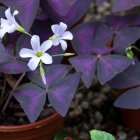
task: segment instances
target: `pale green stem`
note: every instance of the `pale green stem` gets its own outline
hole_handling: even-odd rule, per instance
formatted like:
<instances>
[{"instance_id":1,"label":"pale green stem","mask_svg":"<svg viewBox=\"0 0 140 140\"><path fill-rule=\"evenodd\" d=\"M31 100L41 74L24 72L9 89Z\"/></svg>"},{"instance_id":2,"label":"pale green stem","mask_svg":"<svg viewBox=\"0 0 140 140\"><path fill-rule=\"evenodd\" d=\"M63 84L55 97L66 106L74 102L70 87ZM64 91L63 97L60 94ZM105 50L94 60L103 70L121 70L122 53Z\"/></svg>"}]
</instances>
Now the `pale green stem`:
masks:
<instances>
[{"instance_id":1,"label":"pale green stem","mask_svg":"<svg viewBox=\"0 0 140 140\"><path fill-rule=\"evenodd\" d=\"M52 55L52 57L61 56L72 56L76 54L74 53L63 53L65 54L60 54Z\"/></svg>"},{"instance_id":2,"label":"pale green stem","mask_svg":"<svg viewBox=\"0 0 140 140\"><path fill-rule=\"evenodd\" d=\"M33 36L29 33L25 31L24 33L30 36L31 37Z\"/></svg>"},{"instance_id":3,"label":"pale green stem","mask_svg":"<svg viewBox=\"0 0 140 140\"><path fill-rule=\"evenodd\" d=\"M130 48L132 49L133 48L139 52L140 52L140 49L135 46L131 46Z\"/></svg>"}]
</instances>

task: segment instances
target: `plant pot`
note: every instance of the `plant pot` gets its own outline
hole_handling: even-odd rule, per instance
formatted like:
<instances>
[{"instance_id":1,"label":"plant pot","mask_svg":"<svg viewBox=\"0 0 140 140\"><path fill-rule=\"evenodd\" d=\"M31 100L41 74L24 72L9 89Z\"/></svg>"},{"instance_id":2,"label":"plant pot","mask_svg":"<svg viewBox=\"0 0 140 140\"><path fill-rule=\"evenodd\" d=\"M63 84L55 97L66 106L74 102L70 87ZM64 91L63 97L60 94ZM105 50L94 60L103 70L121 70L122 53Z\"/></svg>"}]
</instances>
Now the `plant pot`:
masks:
<instances>
[{"instance_id":1,"label":"plant pot","mask_svg":"<svg viewBox=\"0 0 140 140\"><path fill-rule=\"evenodd\" d=\"M63 127L64 119L64 118L59 115L60 114L55 113L54 114L47 118L37 122L30 124L18 126L0 126L0 140L52 140L55 133Z\"/></svg>"},{"instance_id":2,"label":"plant pot","mask_svg":"<svg viewBox=\"0 0 140 140\"><path fill-rule=\"evenodd\" d=\"M124 123L125 124L129 127L135 130L140 133L140 109L120 109L122 120ZM126 92L128 90L133 88L126 88L128 89L123 89L118 91L119 95L120 95Z\"/></svg>"},{"instance_id":3,"label":"plant pot","mask_svg":"<svg viewBox=\"0 0 140 140\"><path fill-rule=\"evenodd\" d=\"M135 110L129 109L121 109L121 113L123 122L129 127L134 129L135 130L140 133L140 109Z\"/></svg>"}]
</instances>

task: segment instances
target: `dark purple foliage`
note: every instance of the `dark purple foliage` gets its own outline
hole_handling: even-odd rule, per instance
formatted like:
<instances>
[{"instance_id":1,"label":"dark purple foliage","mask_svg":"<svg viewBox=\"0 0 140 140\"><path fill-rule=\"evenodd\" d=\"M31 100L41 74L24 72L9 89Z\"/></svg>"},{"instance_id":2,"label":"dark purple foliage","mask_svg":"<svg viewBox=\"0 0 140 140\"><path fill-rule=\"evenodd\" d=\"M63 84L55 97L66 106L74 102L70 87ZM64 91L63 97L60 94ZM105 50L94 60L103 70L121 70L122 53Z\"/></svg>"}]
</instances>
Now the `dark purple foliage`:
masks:
<instances>
[{"instance_id":1,"label":"dark purple foliage","mask_svg":"<svg viewBox=\"0 0 140 140\"><path fill-rule=\"evenodd\" d=\"M71 8L76 2L78 0L69 0L71 1L67 0L48 0L48 4L53 8L54 8L55 11L59 14L63 16L64 16L68 13Z\"/></svg>"},{"instance_id":2,"label":"dark purple foliage","mask_svg":"<svg viewBox=\"0 0 140 140\"><path fill-rule=\"evenodd\" d=\"M65 116L67 112L72 100L75 93L79 84L80 76L80 74L79 74L75 73L77 74L70 75L56 83L49 91L48 93L48 97L51 104L55 109L58 112L63 116Z\"/></svg>"},{"instance_id":3,"label":"dark purple foliage","mask_svg":"<svg viewBox=\"0 0 140 140\"><path fill-rule=\"evenodd\" d=\"M54 0L56 1L52 0L42 0L41 5L41 6L44 11L54 23L64 22L65 23L69 25L69 27L76 23L77 21L81 19L82 15L83 17L85 13L89 7L90 3L91 5L92 0L70 0L72 1L68 0L61 0L62 1ZM62 9L60 8L64 7L66 8ZM63 3L61 2L63 1Z\"/></svg>"},{"instance_id":4,"label":"dark purple foliage","mask_svg":"<svg viewBox=\"0 0 140 140\"><path fill-rule=\"evenodd\" d=\"M83 81L86 86L86 87L90 87L91 84L95 75L96 67L97 63L97 59L96 61L97 57L96 56L86 55L81 56L83 55L79 56L78 56L70 59L70 62L76 70L76 71L81 73L82 74L81 77Z\"/></svg>"},{"instance_id":5,"label":"dark purple foliage","mask_svg":"<svg viewBox=\"0 0 140 140\"><path fill-rule=\"evenodd\" d=\"M30 121L30 122L34 122L38 117L43 109L44 106L46 101L46 95L45 90L44 90L37 86L32 84L28 84L27 82L27 86L25 83L25 85L21 85L21 87L17 90L15 91L13 95L20 104L24 111L28 117Z\"/></svg>"},{"instance_id":6,"label":"dark purple foliage","mask_svg":"<svg viewBox=\"0 0 140 140\"><path fill-rule=\"evenodd\" d=\"M95 0L97 5L101 5L102 3L106 1L107 0Z\"/></svg>"},{"instance_id":7,"label":"dark purple foliage","mask_svg":"<svg viewBox=\"0 0 140 140\"><path fill-rule=\"evenodd\" d=\"M4 50L3 48L1 52L2 54L1 53L2 60L1 58L2 62L0 64L0 72L11 74L19 74L25 72L30 71L30 69L28 67L26 62L25 62L17 56L15 55L14 50L14 46L11 45L9 46Z\"/></svg>"},{"instance_id":8,"label":"dark purple foliage","mask_svg":"<svg viewBox=\"0 0 140 140\"><path fill-rule=\"evenodd\" d=\"M121 16L110 16L106 18L106 24L108 24L112 30L112 31L114 35L113 47L114 47L116 53L123 54L125 54L125 49L131 45L132 44L136 42L140 37L140 27L133 27L140 24L138 23L140 23L138 19L140 18L138 15L131 14L133 15Z\"/></svg>"},{"instance_id":9,"label":"dark purple foliage","mask_svg":"<svg viewBox=\"0 0 140 140\"><path fill-rule=\"evenodd\" d=\"M45 86L42 81L41 77L38 70L37 70L33 72L29 72L28 74L28 78L36 84L43 88L48 88L49 88L58 81L64 78L68 73L71 69L71 66L67 65L57 64L56 65L52 65L47 67L44 67L45 72L46 76L46 80L47 84L46 87Z\"/></svg>"},{"instance_id":10,"label":"dark purple foliage","mask_svg":"<svg viewBox=\"0 0 140 140\"><path fill-rule=\"evenodd\" d=\"M115 102L114 105L117 107L127 109L139 109L140 107L140 87L136 87L138 88L131 89L122 94Z\"/></svg>"},{"instance_id":11,"label":"dark purple foliage","mask_svg":"<svg viewBox=\"0 0 140 140\"><path fill-rule=\"evenodd\" d=\"M130 66L134 61L133 59L129 59L124 56L118 55L100 55L94 56L96 55L88 55L86 56L82 55L84 56L79 56L71 58L70 61L70 62L72 65L76 70L77 71L82 73L82 79L85 85L88 87L91 85L93 79L95 74L95 70L97 70L97 74L99 82L103 85L104 84L110 80L114 77L119 73L121 72Z\"/></svg>"},{"instance_id":12,"label":"dark purple foliage","mask_svg":"<svg viewBox=\"0 0 140 140\"><path fill-rule=\"evenodd\" d=\"M73 74L66 76L64 74L58 75L60 72L60 70L57 74L51 72L55 72L53 69L57 67L54 67L50 69L48 71L49 77L47 74L48 87L44 89L44 87L40 87L37 85L29 83L25 84L20 86L18 90L14 92L14 97L15 97L17 101L19 101L23 109L27 115L30 121L30 122L34 122L37 119L41 112L44 106L46 99L46 92L47 92L50 103L55 109L55 110L63 116L65 116L69 108L70 104L77 89L79 84L80 78L80 74L78 73Z\"/></svg>"},{"instance_id":13,"label":"dark purple foliage","mask_svg":"<svg viewBox=\"0 0 140 140\"><path fill-rule=\"evenodd\" d=\"M82 54L89 54L93 53L98 54L104 54L107 49L107 53L111 51L113 49L111 48L106 48L107 43L109 39L110 39L113 34L112 30L106 25L102 23L96 22L94 23L84 23L78 26L72 30L74 37L73 41L72 42L73 47L77 53L81 55Z\"/></svg>"},{"instance_id":14,"label":"dark purple foliage","mask_svg":"<svg viewBox=\"0 0 140 140\"><path fill-rule=\"evenodd\" d=\"M110 26L112 29L116 31L121 30L124 28L131 26L134 26L135 25L135 21L137 21L138 20L140 16L139 16L136 14L132 14L123 16L115 15L110 15L106 17L106 24Z\"/></svg>"},{"instance_id":15,"label":"dark purple foliage","mask_svg":"<svg viewBox=\"0 0 140 140\"><path fill-rule=\"evenodd\" d=\"M115 0L112 10L114 12L119 12L131 9L132 8L140 5L140 1L138 0Z\"/></svg>"},{"instance_id":16,"label":"dark purple foliage","mask_svg":"<svg viewBox=\"0 0 140 140\"><path fill-rule=\"evenodd\" d=\"M4 6L0 6L0 18L3 18L5 16L5 12L6 8Z\"/></svg>"},{"instance_id":17,"label":"dark purple foliage","mask_svg":"<svg viewBox=\"0 0 140 140\"><path fill-rule=\"evenodd\" d=\"M16 10L20 11L17 17L22 26L33 35L40 35L41 43L50 38L54 34L51 30L51 25L55 24L59 24L59 22L63 22L67 24L69 29L73 34L74 38L72 41L72 46L77 55L77 56L69 59L70 65L61 64L63 57L53 57L53 65L46 66L42 65L45 71L46 85L42 82L41 74L40 76L39 68L32 72L29 69L27 65L29 59L23 59L19 57L19 51L23 48L32 48L30 44L30 37L26 35L14 34L5 36L0 42L4 42L7 38L7 45L4 46L0 43L0 72L11 74L19 74L27 71L27 76L31 83L23 84L16 89L13 94L17 101L20 102L21 106L31 122L33 122L37 119L44 107L46 100L46 96L47 94L50 103L59 114L65 116L68 110L74 95L79 86L80 78L88 89L91 85L93 80L96 76L102 85L109 81L112 87L120 89L134 87L134 88L121 95L115 102L115 106L120 107L134 109L138 109L139 107L140 87L135 87L140 85L140 63L137 57L139 53L134 52L135 58L131 59L124 56L127 48L134 44L140 39L140 17L138 14L134 14L122 16L111 15L106 18L104 22L99 22L83 23L77 26L77 24L84 16L90 5L93 0L0 0L0 3L8 7L11 7L12 11ZM121 12L135 7L140 5L140 0L114 0L112 10L114 12ZM64 53L60 45L58 46L52 46L52 48L48 50L48 53L52 55L60 54ZM0 17L4 17L4 12L6 7L1 6L0 13ZM97 6L106 1L107 0L95 0ZM72 67L76 70L73 75L72 72ZM10 39L6 37L10 35ZM74 50L70 50L71 53ZM69 52L69 47L67 51Z\"/></svg>"},{"instance_id":18,"label":"dark purple foliage","mask_svg":"<svg viewBox=\"0 0 140 140\"><path fill-rule=\"evenodd\" d=\"M113 3L112 8L112 12L117 13L115 12L120 12L131 9L135 7L140 5L140 1L138 0L114 0ZM108 0L106 0L95 0L95 1L97 5L100 5L104 2Z\"/></svg>"},{"instance_id":19,"label":"dark purple foliage","mask_svg":"<svg viewBox=\"0 0 140 140\"><path fill-rule=\"evenodd\" d=\"M140 40L140 28L138 27L127 27L129 28L125 28L120 31L116 33L116 38L115 36L114 44L115 52L122 54L123 54L125 53L125 49L130 46L131 46L131 44L135 43L139 38Z\"/></svg>"},{"instance_id":20,"label":"dark purple foliage","mask_svg":"<svg viewBox=\"0 0 140 140\"><path fill-rule=\"evenodd\" d=\"M73 28L72 32L74 36L74 40L73 38L72 43L73 47L78 54L90 54L91 52L91 46L93 46L93 38L99 23L83 23L85 24L81 24L74 29Z\"/></svg>"},{"instance_id":21,"label":"dark purple foliage","mask_svg":"<svg viewBox=\"0 0 140 140\"><path fill-rule=\"evenodd\" d=\"M11 57L11 61L6 62L0 65L0 72L6 73L9 74L19 74L24 72L29 71L29 69L27 65L28 64L22 61L16 60L13 59L13 61Z\"/></svg>"},{"instance_id":22,"label":"dark purple foliage","mask_svg":"<svg viewBox=\"0 0 140 140\"><path fill-rule=\"evenodd\" d=\"M114 47L108 48L107 45L108 42L111 38L115 32L108 26L102 23L94 22L96 23L85 23L80 25L74 29L72 31L75 37L72 43L75 50L79 55L84 55L82 56L78 56L70 59L70 62L77 71L82 73L82 79L85 85L88 87L90 86L94 77L95 73L96 69L97 71L97 75L99 80L101 84L104 84L131 65L134 60L126 58L126 57L120 55L112 54L114 55L109 54L117 47Z\"/></svg>"},{"instance_id":23,"label":"dark purple foliage","mask_svg":"<svg viewBox=\"0 0 140 140\"><path fill-rule=\"evenodd\" d=\"M139 75L140 71L140 62L137 60L134 65L132 65L127 69L123 72L117 75L115 78L110 81L110 85L114 88L120 89L124 89L140 85L140 73Z\"/></svg>"},{"instance_id":24,"label":"dark purple foliage","mask_svg":"<svg viewBox=\"0 0 140 140\"><path fill-rule=\"evenodd\" d=\"M1 42L0 45L0 64L3 62L7 62L8 60L7 56L6 51L3 44Z\"/></svg>"},{"instance_id":25,"label":"dark purple foliage","mask_svg":"<svg viewBox=\"0 0 140 140\"><path fill-rule=\"evenodd\" d=\"M97 66L97 75L99 80L102 85L106 83L106 82L110 80L118 74L123 71L131 65L134 61L133 59L129 59L124 56L119 55L115 55L116 54L112 55L107 55L99 58L99 60Z\"/></svg>"}]
</instances>

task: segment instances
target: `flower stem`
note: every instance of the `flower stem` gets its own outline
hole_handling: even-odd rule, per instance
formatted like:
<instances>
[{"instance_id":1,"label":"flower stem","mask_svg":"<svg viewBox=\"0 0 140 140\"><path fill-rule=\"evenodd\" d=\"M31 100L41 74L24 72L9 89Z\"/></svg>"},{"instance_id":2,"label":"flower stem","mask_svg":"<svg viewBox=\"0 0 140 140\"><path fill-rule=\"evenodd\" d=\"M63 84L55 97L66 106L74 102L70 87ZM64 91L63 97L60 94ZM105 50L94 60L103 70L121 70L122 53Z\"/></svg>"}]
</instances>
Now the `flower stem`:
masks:
<instances>
[{"instance_id":1,"label":"flower stem","mask_svg":"<svg viewBox=\"0 0 140 140\"><path fill-rule=\"evenodd\" d=\"M140 52L140 49L135 46L131 46L131 50L133 48L139 52Z\"/></svg>"},{"instance_id":2,"label":"flower stem","mask_svg":"<svg viewBox=\"0 0 140 140\"><path fill-rule=\"evenodd\" d=\"M18 87L17 89L23 88L31 85L31 84L35 84L34 83L37 79L39 76L39 74L37 74L37 76L33 79L34 80L30 82Z\"/></svg>"},{"instance_id":3,"label":"flower stem","mask_svg":"<svg viewBox=\"0 0 140 140\"><path fill-rule=\"evenodd\" d=\"M61 56L66 56L64 57L71 56L75 55L75 53L63 53L65 54L60 54L52 55L52 57Z\"/></svg>"},{"instance_id":4,"label":"flower stem","mask_svg":"<svg viewBox=\"0 0 140 140\"><path fill-rule=\"evenodd\" d=\"M57 55L52 55L52 57L60 56L64 56L64 54L55 54Z\"/></svg>"},{"instance_id":5,"label":"flower stem","mask_svg":"<svg viewBox=\"0 0 140 140\"><path fill-rule=\"evenodd\" d=\"M24 77L25 76L25 72L24 72L17 81L14 86L13 89L12 89L10 94L7 100L4 105L3 110L2 108L2 113L4 113L10 101L13 94L13 91L16 90L16 89Z\"/></svg>"},{"instance_id":6,"label":"flower stem","mask_svg":"<svg viewBox=\"0 0 140 140\"><path fill-rule=\"evenodd\" d=\"M6 80L4 78L3 89L1 95L0 100L2 100L5 93L6 85Z\"/></svg>"},{"instance_id":7,"label":"flower stem","mask_svg":"<svg viewBox=\"0 0 140 140\"><path fill-rule=\"evenodd\" d=\"M24 33L31 37L33 36L29 33L25 31Z\"/></svg>"},{"instance_id":8,"label":"flower stem","mask_svg":"<svg viewBox=\"0 0 140 140\"><path fill-rule=\"evenodd\" d=\"M42 65L42 62L40 62L40 73L42 80L45 85L47 84L46 81L45 73L44 69Z\"/></svg>"}]
</instances>

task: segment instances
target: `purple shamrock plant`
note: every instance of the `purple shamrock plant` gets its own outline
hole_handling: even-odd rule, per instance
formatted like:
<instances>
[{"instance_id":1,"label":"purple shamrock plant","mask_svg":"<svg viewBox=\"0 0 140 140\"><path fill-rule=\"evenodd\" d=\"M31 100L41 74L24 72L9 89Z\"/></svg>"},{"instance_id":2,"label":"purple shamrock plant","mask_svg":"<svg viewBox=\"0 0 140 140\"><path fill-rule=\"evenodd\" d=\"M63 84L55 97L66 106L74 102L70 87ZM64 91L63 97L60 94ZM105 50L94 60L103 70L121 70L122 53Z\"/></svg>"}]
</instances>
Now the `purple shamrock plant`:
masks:
<instances>
[{"instance_id":1,"label":"purple shamrock plant","mask_svg":"<svg viewBox=\"0 0 140 140\"><path fill-rule=\"evenodd\" d=\"M116 0L113 0L112 12L117 13L115 12L120 12L124 11L129 10L140 5L140 1L138 0L118 0L120 1ZM107 1L108 0L95 0L97 5L100 5Z\"/></svg>"},{"instance_id":2,"label":"purple shamrock plant","mask_svg":"<svg viewBox=\"0 0 140 140\"><path fill-rule=\"evenodd\" d=\"M23 37L21 36L17 42L16 47L10 44L6 49L1 43L1 53L5 54L3 57L1 64L1 72L9 74L18 74L23 73L17 81L14 86L7 100L2 109L2 112L4 112L12 96L14 96L17 101L20 102L21 106L31 122L34 122L38 117L42 111L46 102L47 94L50 102L53 107L63 116L65 116L72 100L73 96L76 91L79 84L80 78L80 74L78 73L72 74L68 74L71 69L72 68L68 65L57 64L50 66L48 66L53 63L53 57L66 56L71 56L75 53L66 53L56 54L52 55L46 52L48 50L52 47L57 47L60 43L64 52L67 48L67 44L66 40L72 40L73 36L71 32L67 31L67 25L61 21L59 25L57 24L52 25L51 28L54 35L50 37L40 45L40 37L37 35L32 35L26 31L23 27L19 25L15 18L15 16L19 13L16 9L12 15L10 7L5 12L6 19L1 18L1 24L0 35L2 39L6 33L12 33L16 31L16 30L29 36L31 39L24 38L25 43L22 41ZM29 80L32 74L34 75L33 79L31 78L32 82L23 84L19 86L20 82L22 81L25 76L25 73L29 71L35 71L40 73L36 75L29 73ZM40 87L34 83L38 83L41 76L41 82L42 87ZM22 42L24 47L17 47ZM27 59L24 58L31 58L27 65ZM37 80L32 80L37 77ZM46 67L43 65L48 65Z\"/></svg>"},{"instance_id":3,"label":"purple shamrock plant","mask_svg":"<svg viewBox=\"0 0 140 140\"><path fill-rule=\"evenodd\" d=\"M1 40L0 47L0 71L4 76L5 80L13 89L6 95L4 89L0 96L0 105L1 113L4 113L12 97L13 97L19 102L30 122L35 122L44 109L48 98L50 104L57 112L63 116L67 114L70 105L74 95L79 87L80 78L88 89L91 86L94 79L97 78L102 85L109 82L112 87L117 88L134 88L128 91L119 98L115 103L115 106L127 108L139 108L139 87L140 83L139 78L139 56L140 50L136 42L140 39L140 16L137 14L132 14L123 16L115 15L111 15L107 17L102 21L98 21L87 23L83 23L79 25L79 21L84 17L84 15L92 1L93 0L41 0L26 0L22 1L16 0L0 0L1 5L0 14L1 21L0 30L0 36ZM115 0L112 7L112 12L116 13L124 11L140 5L139 0L129 0L119 1ZM107 0L96 0L97 5L100 5ZM64 58L68 58L69 62L68 64L64 64ZM10 77L14 78L11 83Z\"/></svg>"}]
</instances>

